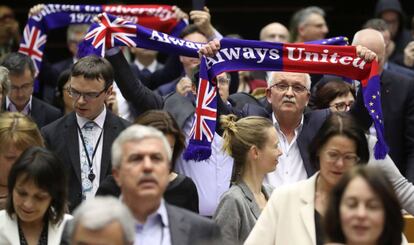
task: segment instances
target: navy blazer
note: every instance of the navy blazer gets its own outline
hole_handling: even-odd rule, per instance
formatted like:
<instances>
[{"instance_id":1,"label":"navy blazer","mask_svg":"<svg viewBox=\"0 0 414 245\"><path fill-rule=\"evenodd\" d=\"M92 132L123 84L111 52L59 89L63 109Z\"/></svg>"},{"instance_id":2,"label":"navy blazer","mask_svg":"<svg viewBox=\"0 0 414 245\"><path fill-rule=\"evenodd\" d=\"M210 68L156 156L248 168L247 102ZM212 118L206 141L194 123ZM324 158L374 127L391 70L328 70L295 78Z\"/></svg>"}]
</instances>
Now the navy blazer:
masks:
<instances>
[{"instance_id":1,"label":"navy blazer","mask_svg":"<svg viewBox=\"0 0 414 245\"><path fill-rule=\"evenodd\" d=\"M80 165L79 144L77 128L77 124L75 112L73 112L42 128L41 131L44 137L46 145L51 151L55 152L65 165L68 175L68 193L69 209L71 212L79 205L82 200L81 175ZM102 182L106 176L111 174L112 169L111 160L111 149L112 143L122 130L129 126L129 122L113 114L108 109L107 112L104 124L103 142L101 162L100 181Z\"/></svg>"}]
</instances>

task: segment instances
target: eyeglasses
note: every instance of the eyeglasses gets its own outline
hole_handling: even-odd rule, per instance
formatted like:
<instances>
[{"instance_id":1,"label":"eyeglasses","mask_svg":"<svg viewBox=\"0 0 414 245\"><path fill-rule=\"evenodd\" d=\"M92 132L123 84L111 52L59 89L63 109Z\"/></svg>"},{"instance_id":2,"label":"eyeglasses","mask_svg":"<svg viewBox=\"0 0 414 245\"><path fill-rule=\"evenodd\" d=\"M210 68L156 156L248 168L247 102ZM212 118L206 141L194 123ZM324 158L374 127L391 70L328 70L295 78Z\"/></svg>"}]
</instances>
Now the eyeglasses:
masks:
<instances>
[{"instance_id":1,"label":"eyeglasses","mask_svg":"<svg viewBox=\"0 0 414 245\"><path fill-rule=\"evenodd\" d=\"M330 106L331 107L335 107L337 111L348 111L353 104L354 103L353 101L349 103L342 102L336 103Z\"/></svg>"},{"instance_id":2,"label":"eyeglasses","mask_svg":"<svg viewBox=\"0 0 414 245\"><path fill-rule=\"evenodd\" d=\"M33 83L32 82L24 84L21 86L10 85L12 86L10 87L12 91L17 91L21 90L23 92L29 92L32 88L33 90Z\"/></svg>"},{"instance_id":3,"label":"eyeglasses","mask_svg":"<svg viewBox=\"0 0 414 245\"><path fill-rule=\"evenodd\" d=\"M102 91L98 92L87 92L83 93L76 90L70 87L69 86L68 92L69 96L75 100L78 100L82 95L85 100L90 100L94 99L98 97L108 89L106 88L105 87Z\"/></svg>"},{"instance_id":4,"label":"eyeglasses","mask_svg":"<svg viewBox=\"0 0 414 245\"><path fill-rule=\"evenodd\" d=\"M217 79L217 84L224 85L228 85L230 81L230 79L226 78L221 78Z\"/></svg>"},{"instance_id":5,"label":"eyeglasses","mask_svg":"<svg viewBox=\"0 0 414 245\"><path fill-rule=\"evenodd\" d=\"M342 159L344 163L348 165L352 165L357 163L361 160L360 159L357 155L353 154L341 154L335 151L328 151L326 152L325 153L326 159L330 162L336 162L340 159Z\"/></svg>"},{"instance_id":6,"label":"eyeglasses","mask_svg":"<svg viewBox=\"0 0 414 245\"><path fill-rule=\"evenodd\" d=\"M298 84L288 85L290 84L280 83L275 83L277 84L273 84L270 88L276 87L275 88L280 92L284 92L288 91L291 86L293 92L298 94L299 93L303 93L309 90L304 86Z\"/></svg>"}]
</instances>

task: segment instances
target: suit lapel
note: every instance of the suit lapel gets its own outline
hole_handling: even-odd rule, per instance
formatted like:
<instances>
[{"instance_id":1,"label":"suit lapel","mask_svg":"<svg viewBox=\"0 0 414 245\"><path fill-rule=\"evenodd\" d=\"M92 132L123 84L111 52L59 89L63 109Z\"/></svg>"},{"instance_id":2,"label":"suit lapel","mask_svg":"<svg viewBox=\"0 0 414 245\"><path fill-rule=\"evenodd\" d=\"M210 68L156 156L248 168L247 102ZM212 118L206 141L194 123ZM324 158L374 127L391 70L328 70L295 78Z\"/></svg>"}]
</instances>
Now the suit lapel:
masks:
<instances>
[{"instance_id":1,"label":"suit lapel","mask_svg":"<svg viewBox=\"0 0 414 245\"><path fill-rule=\"evenodd\" d=\"M37 99L38 98L32 97L32 101L30 115L39 126L40 127L42 126L40 125L45 125L45 111L42 107L42 106Z\"/></svg>"},{"instance_id":2,"label":"suit lapel","mask_svg":"<svg viewBox=\"0 0 414 245\"><path fill-rule=\"evenodd\" d=\"M110 159L111 157L111 147L112 143L116 137L117 135L118 127L114 122L114 117L108 109L107 112L103 128L104 128L103 137L103 144L102 149L101 164L100 181L104 180L110 167L111 163Z\"/></svg>"},{"instance_id":3,"label":"suit lapel","mask_svg":"<svg viewBox=\"0 0 414 245\"><path fill-rule=\"evenodd\" d=\"M300 213L300 215L305 226L307 232L312 241L312 244L316 244L316 234L314 216L315 209L314 204L316 179L317 179L318 174L314 174L310 179L308 179L307 185L302 188L300 194L299 192L301 202Z\"/></svg>"},{"instance_id":4,"label":"suit lapel","mask_svg":"<svg viewBox=\"0 0 414 245\"><path fill-rule=\"evenodd\" d=\"M71 114L67 119L65 125L65 131L64 135L65 135L64 139L67 140L67 145L68 153L70 160L71 163L75 171L77 177L80 183L81 183L80 157L79 152L79 142L77 129L77 125L75 113L71 113Z\"/></svg>"},{"instance_id":5,"label":"suit lapel","mask_svg":"<svg viewBox=\"0 0 414 245\"><path fill-rule=\"evenodd\" d=\"M259 207L255 201L253 193L251 191L246 184L242 181L236 185L241 189L246 199L249 201L248 204L251 211L257 220L260 215L261 211Z\"/></svg>"},{"instance_id":6,"label":"suit lapel","mask_svg":"<svg viewBox=\"0 0 414 245\"><path fill-rule=\"evenodd\" d=\"M190 230L191 228L188 222L185 222L185 218L183 214L182 213L177 211L173 208L170 205L166 204L167 214L168 212L169 223L169 227L171 238L171 244L174 245L183 245L190 244L188 240L189 238Z\"/></svg>"}]
</instances>

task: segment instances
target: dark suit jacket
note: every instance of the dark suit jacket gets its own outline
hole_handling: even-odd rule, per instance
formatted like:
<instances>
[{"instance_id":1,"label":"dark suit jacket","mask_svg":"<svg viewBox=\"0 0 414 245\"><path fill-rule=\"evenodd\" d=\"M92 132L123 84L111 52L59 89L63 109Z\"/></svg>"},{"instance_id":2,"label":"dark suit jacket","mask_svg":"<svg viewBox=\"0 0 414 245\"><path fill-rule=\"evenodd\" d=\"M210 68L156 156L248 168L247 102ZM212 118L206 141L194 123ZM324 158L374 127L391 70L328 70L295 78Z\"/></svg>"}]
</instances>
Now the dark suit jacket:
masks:
<instances>
[{"instance_id":1,"label":"dark suit jacket","mask_svg":"<svg viewBox=\"0 0 414 245\"><path fill-rule=\"evenodd\" d=\"M297 138L297 142L298 146L308 177L310 177L317 171L311 163L310 161L308 149L313 139L320 128L330 114L330 109L325 109L323 110L319 110L309 111L304 114L303 126L301 131ZM265 108L251 104L246 104L241 113L240 117L251 116L259 116L266 117L272 120L272 113L269 113Z\"/></svg>"},{"instance_id":2,"label":"dark suit jacket","mask_svg":"<svg viewBox=\"0 0 414 245\"><path fill-rule=\"evenodd\" d=\"M162 97L148 88L141 82L139 78L135 76L123 54L119 51L113 49L108 51L105 58L110 62L114 69L115 79L123 97L129 102L130 102L137 116L148 110L155 109L162 109L164 101ZM115 51L112 53L109 51Z\"/></svg>"},{"instance_id":3,"label":"dark suit jacket","mask_svg":"<svg viewBox=\"0 0 414 245\"><path fill-rule=\"evenodd\" d=\"M171 237L171 245L190 245L194 244L201 245L217 244L221 244L221 232L219 226L212 221L199 215L192 212L172 205L166 204L167 211L169 220Z\"/></svg>"},{"instance_id":4,"label":"dark suit jacket","mask_svg":"<svg viewBox=\"0 0 414 245\"><path fill-rule=\"evenodd\" d=\"M42 128L41 131L46 143L47 147L58 155L66 167L68 175L68 194L69 208L71 212L80 204L82 196L79 145L78 137L76 116L74 112L73 112ZM104 126L101 168L100 177L100 181L103 181L107 175L111 174L112 167L111 164L111 147L112 143L122 130L129 126L131 124L107 110Z\"/></svg>"},{"instance_id":5,"label":"dark suit jacket","mask_svg":"<svg viewBox=\"0 0 414 245\"><path fill-rule=\"evenodd\" d=\"M30 115L29 115L34 121L37 125L39 129L48 124L56 120L62 116L60 110L49 104L33 96L32 97L32 102ZM6 110L6 104L4 101L3 106L3 110Z\"/></svg>"},{"instance_id":6,"label":"dark suit jacket","mask_svg":"<svg viewBox=\"0 0 414 245\"><path fill-rule=\"evenodd\" d=\"M32 106L30 115L36 123L38 126L40 128L56 120L62 116L60 110L45 102L41 100L34 97L32 97Z\"/></svg>"},{"instance_id":7,"label":"dark suit jacket","mask_svg":"<svg viewBox=\"0 0 414 245\"><path fill-rule=\"evenodd\" d=\"M414 183L414 80L390 71L384 70L381 76L381 91L382 107L384 119L384 124L385 138L390 149L389 154L402 174L405 175L408 180Z\"/></svg>"},{"instance_id":8,"label":"dark suit jacket","mask_svg":"<svg viewBox=\"0 0 414 245\"><path fill-rule=\"evenodd\" d=\"M222 245L221 240L222 238L219 226L212 221L197 214L172 205L166 204L166 208L168 216L171 241L171 245L191 245L195 244L200 245ZM70 241L72 234L69 234L69 230L75 230L69 227L74 225L73 220L71 220L66 223L62 236L61 245L70 244Z\"/></svg>"},{"instance_id":9,"label":"dark suit jacket","mask_svg":"<svg viewBox=\"0 0 414 245\"><path fill-rule=\"evenodd\" d=\"M151 76L153 76L152 74L153 74L159 70L162 70L164 67L164 65L160 63L157 63L155 72L150 74L152 75L149 77L147 78L142 75L141 76L141 72L138 67L135 63L131 63L130 65L131 69L135 76L139 78L144 85L151 89L154 89L158 86L157 85L156 83L151 81Z\"/></svg>"}]
</instances>

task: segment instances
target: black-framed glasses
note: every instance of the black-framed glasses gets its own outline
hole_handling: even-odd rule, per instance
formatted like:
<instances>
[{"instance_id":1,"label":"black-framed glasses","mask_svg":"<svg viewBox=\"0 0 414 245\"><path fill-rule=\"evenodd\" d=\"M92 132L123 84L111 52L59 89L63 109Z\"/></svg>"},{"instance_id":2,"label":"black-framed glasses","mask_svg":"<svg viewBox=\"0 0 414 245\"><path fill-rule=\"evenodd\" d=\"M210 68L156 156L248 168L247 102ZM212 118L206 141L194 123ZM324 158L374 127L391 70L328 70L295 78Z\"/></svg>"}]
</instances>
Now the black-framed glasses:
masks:
<instances>
[{"instance_id":1,"label":"black-framed glasses","mask_svg":"<svg viewBox=\"0 0 414 245\"><path fill-rule=\"evenodd\" d=\"M33 89L33 82L28 82L30 83L23 84L22 86L18 86L12 85L10 87L12 91L20 91L27 92L31 89Z\"/></svg>"},{"instance_id":2,"label":"black-framed glasses","mask_svg":"<svg viewBox=\"0 0 414 245\"><path fill-rule=\"evenodd\" d=\"M330 106L336 108L337 111L349 111L349 110L353 104L355 102L351 101L353 102L345 103L347 102L342 102L336 103Z\"/></svg>"},{"instance_id":3,"label":"black-framed glasses","mask_svg":"<svg viewBox=\"0 0 414 245\"><path fill-rule=\"evenodd\" d=\"M277 89L277 91L282 92L284 92L288 91L291 86L293 92L296 93L303 93L308 91L308 89L306 87L299 84L295 84L291 85L284 83L275 83L277 84L273 84L270 88L274 88L273 87Z\"/></svg>"},{"instance_id":4,"label":"black-framed glasses","mask_svg":"<svg viewBox=\"0 0 414 245\"><path fill-rule=\"evenodd\" d=\"M85 100L90 100L94 99L98 97L107 90L106 86L102 91L98 92L80 92L76 90L69 86L68 91L69 96L75 100L78 100L82 95Z\"/></svg>"}]
</instances>

